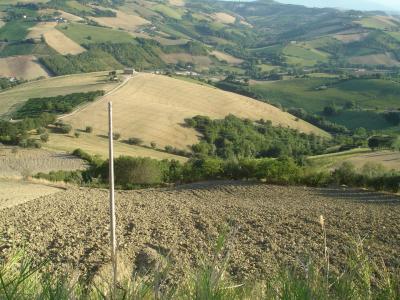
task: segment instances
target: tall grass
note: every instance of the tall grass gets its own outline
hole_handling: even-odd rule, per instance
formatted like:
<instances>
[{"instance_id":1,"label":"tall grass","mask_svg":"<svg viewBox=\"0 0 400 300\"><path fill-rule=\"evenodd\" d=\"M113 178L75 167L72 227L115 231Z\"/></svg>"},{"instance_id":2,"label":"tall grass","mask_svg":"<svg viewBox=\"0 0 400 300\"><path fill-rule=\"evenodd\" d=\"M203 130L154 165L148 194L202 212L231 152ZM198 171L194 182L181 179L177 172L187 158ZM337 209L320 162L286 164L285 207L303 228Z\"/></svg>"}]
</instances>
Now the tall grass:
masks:
<instances>
[{"instance_id":1,"label":"tall grass","mask_svg":"<svg viewBox=\"0 0 400 300\"><path fill-rule=\"evenodd\" d=\"M188 273L180 282L173 284L168 280L168 264L158 264L154 270L149 270L143 274L133 274L124 276L119 282L115 299L200 299L224 300L239 299L355 299L363 300L384 299L393 300L400 299L400 275L389 271L382 262L371 260L364 250L362 240L356 240L347 257L344 269L338 274L331 271L329 263L329 248L327 244L324 221L321 220L322 234L321 243L323 251L300 269L294 269L283 266L276 270L272 270L268 280L252 281L241 283L233 281L229 276L227 271L231 249L226 235L222 235L217 241L213 258L204 260L199 268ZM59 300L68 299L111 299L110 285L108 280L104 279L87 284L66 276L56 276L46 271L45 264L36 265L23 252L19 251L10 256L7 260L3 261L0 267L0 299L55 299Z\"/></svg>"}]
</instances>

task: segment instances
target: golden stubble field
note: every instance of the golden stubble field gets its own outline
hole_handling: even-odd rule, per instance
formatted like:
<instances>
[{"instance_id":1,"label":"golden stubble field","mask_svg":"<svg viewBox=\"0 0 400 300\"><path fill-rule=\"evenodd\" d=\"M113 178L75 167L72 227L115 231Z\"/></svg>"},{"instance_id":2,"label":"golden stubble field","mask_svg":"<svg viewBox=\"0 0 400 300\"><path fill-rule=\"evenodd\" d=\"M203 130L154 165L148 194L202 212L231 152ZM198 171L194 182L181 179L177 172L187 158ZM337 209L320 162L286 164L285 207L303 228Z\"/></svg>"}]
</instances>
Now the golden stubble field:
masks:
<instances>
[{"instance_id":1,"label":"golden stubble field","mask_svg":"<svg viewBox=\"0 0 400 300\"><path fill-rule=\"evenodd\" d=\"M250 98L189 82L168 77L151 74L139 74L133 78L125 85L109 96L93 103L76 113L63 119L68 123L72 123L74 128L83 129L87 126L93 126L95 134L107 135L107 101L113 101L114 125L114 130L120 133L123 140L132 137L141 138L147 144L153 141L160 147L171 145L181 149L198 142L198 134L195 130L183 127L184 119L199 115L204 115L213 118L222 118L229 114L233 114L243 118L271 120L276 125L289 126L305 132L326 135L326 133L314 126L301 120L296 121L295 117L270 105Z\"/></svg>"},{"instance_id":2,"label":"golden stubble field","mask_svg":"<svg viewBox=\"0 0 400 300\"><path fill-rule=\"evenodd\" d=\"M92 19L105 26L111 27L117 29L121 28L127 31L132 32L136 31L139 27L145 25L149 24L151 23L147 20L137 15L129 14L126 13L118 10L114 10L118 16L114 17L93 17Z\"/></svg>"},{"instance_id":3,"label":"golden stubble field","mask_svg":"<svg viewBox=\"0 0 400 300\"><path fill-rule=\"evenodd\" d=\"M0 92L0 118L14 109L16 106L20 105L30 98L63 95L78 92L84 92L98 90L110 91L119 84L117 83L108 81L108 72L97 72L93 73L90 73L62 76L26 83L6 91ZM1 58L0 60L0 66L1 64Z\"/></svg>"},{"instance_id":4,"label":"golden stubble field","mask_svg":"<svg viewBox=\"0 0 400 300\"><path fill-rule=\"evenodd\" d=\"M43 33L44 38L47 44L59 53L63 55L65 55L69 54L74 55L79 54L86 51L86 49L81 46L74 41L69 38L60 31L54 28L51 30L47 31Z\"/></svg>"}]
</instances>

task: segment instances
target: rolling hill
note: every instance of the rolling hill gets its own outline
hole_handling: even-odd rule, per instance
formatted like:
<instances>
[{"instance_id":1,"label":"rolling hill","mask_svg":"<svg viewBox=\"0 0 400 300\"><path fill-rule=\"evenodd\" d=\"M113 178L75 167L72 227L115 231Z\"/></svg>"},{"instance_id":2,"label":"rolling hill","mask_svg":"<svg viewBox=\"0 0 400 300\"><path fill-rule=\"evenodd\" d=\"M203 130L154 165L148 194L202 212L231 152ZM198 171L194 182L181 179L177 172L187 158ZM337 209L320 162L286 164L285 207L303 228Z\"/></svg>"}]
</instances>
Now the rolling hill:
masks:
<instances>
[{"instance_id":1,"label":"rolling hill","mask_svg":"<svg viewBox=\"0 0 400 300\"><path fill-rule=\"evenodd\" d=\"M151 74L139 74L131 79L127 84L115 92L99 101L94 102L83 109L63 119L75 128L81 129L87 126L93 126L95 134L102 135L107 135L107 101L113 101L114 121L115 131L121 134L121 139L127 139L133 137L140 138L147 144L153 141L160 147L168 145L183 149L197 142L198 138L197 133L192 129L183 127L184 119L199 115L205 115L214 118L220 118L229 114L233 114L243 118L249 118L255 120L263 118L271 121L276 125L288 126L304 132L328 136L325 132L301 120L296 121L295 117L282 111L275 107L244 96L173 78Z\"/></svg>"}]
</instances>

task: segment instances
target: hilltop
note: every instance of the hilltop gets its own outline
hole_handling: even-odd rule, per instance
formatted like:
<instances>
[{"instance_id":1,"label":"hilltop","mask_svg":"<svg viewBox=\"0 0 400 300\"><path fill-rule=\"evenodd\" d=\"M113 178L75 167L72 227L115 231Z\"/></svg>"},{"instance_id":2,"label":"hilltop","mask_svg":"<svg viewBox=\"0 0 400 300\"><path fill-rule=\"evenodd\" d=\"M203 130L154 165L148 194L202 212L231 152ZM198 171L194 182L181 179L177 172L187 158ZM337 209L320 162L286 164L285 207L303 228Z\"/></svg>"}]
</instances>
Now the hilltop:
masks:
<instances>
[{"instance_id":1,"label":"hilltop","mask_svg":"<svg viewBox=\"0 0 400 300\"><path fill-rule=\"evenodd\" d=\"M327 136L325 132L312 125L301 120L297 120L294 116L284 112L273 106L247 97L198 84L165 76L140 73L129 80L129 82L115 92L64 118L65 122L70 123L73 127L81 129L92 125L96 134L105 135L107 131L107 101L113 101L114 123L115 131L121 134L121 139L128 139L133 137L142 139L146 144L153 142L162 147L168 145L182 149L198 142L198 134L195 130L184 127L184 119L193 117L197 115L205 115L214 118L222 118L229 114L233 114L243 118L271 120L273 124L296 129L303 132Z\"/></svg>"}]
</instances>

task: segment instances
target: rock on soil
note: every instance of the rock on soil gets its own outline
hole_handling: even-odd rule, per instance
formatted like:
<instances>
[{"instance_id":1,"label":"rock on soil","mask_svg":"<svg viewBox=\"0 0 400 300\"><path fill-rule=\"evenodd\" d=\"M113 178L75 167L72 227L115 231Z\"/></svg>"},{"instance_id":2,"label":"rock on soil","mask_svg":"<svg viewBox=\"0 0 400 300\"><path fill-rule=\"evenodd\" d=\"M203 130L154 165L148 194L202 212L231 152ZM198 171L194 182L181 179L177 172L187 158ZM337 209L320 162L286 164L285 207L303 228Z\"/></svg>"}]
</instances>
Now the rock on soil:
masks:
<instances>
[{"instance_id":1,"label":"rock on soil","mask_svg":"<svg viewBox=\"0 0 400 300\"><path fill-rule=\"evenodd\" d=\"M232 246L229 272L238 279L267 276L277 264L299 265L313 255L323 255L323 234L318 220L321 214L325 219L329 251L332 265L339 266L344 262L344 257L357 238L363 238L366 251L374 258L383 258L388 267L400 270L400 197L358 190L320 189L222 182L213 184L200 184L171 189L120 191L116 193L118 249L126 264L132 264L136 270L153 268L165 258L169 261L171 276L179 276L186 268L198 266L201 262L212 256L216 240L222 230L228 225L235 230L229 241ZM42 197L27 203L0 211L1 256L5 256L12 248L25 246L26 251L38 262L49 258L51 267L63 272L68 268L78 269L90 277L109 262L109 203L107 190L77 188Z\"/></svg>"}]
</instances>

